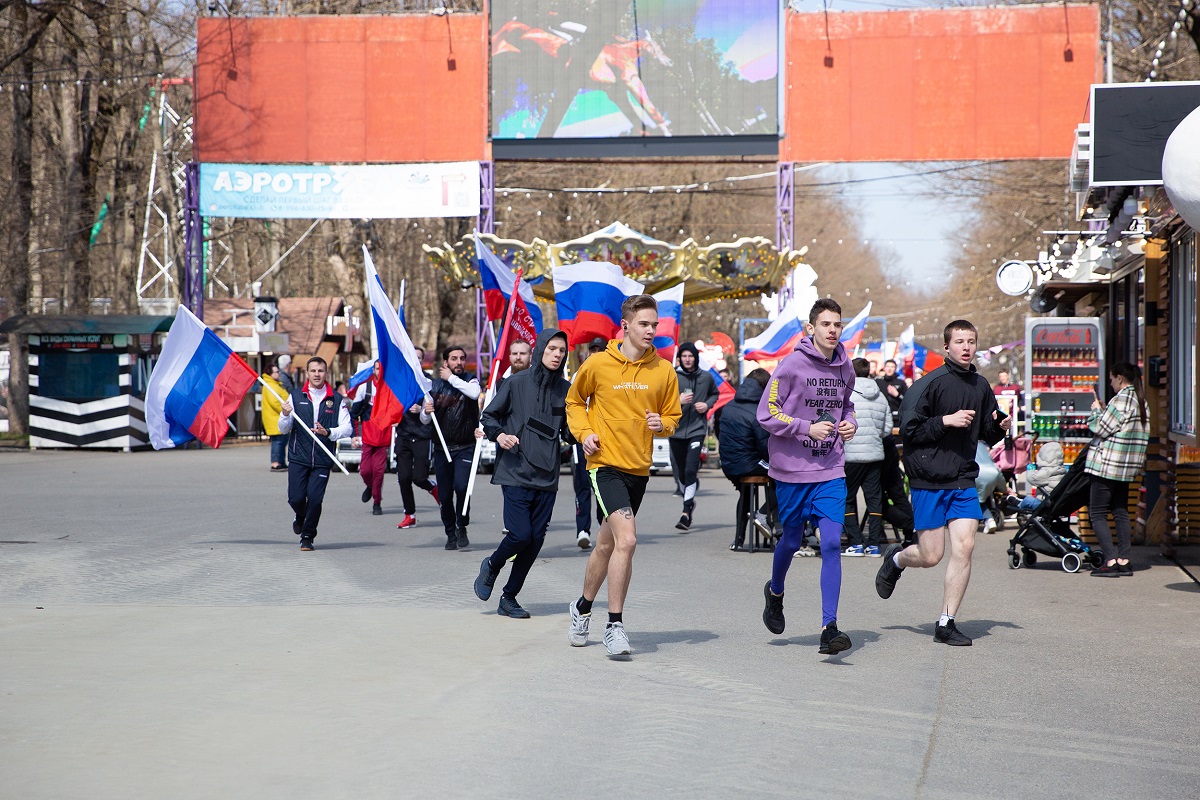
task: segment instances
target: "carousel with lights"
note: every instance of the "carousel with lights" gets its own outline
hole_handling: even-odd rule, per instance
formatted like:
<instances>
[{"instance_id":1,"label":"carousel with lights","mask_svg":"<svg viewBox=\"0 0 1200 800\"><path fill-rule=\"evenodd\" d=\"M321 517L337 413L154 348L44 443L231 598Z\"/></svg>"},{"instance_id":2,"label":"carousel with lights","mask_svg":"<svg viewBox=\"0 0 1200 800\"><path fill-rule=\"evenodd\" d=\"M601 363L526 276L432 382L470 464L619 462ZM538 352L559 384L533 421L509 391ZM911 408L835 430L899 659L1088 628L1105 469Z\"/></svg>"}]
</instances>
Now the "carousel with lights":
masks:
<instances>
[{"instance_id":1,"label":"carousel with lights","mask_svg":"<svg viewBox=\"0 0 1200 800\"><path fill-rule=\"evenodd\" d=\"M553 267L589 261L605 261L620 266L625 275L643 284L649 294L684 283L686 304L760 295L778 290L787 275L802 263L803 251L781 249L765 237L743 237L734 241L702 246L690 238L677 245L650 237L618 222L585 236L553 245L538 238L528 242L500 238L492 234L480 233L478 238L511 268L522 267L524 278L534 283L534 293L542 300L554 299L553 280L538 280L551 277ZM423 246L430 259L455 283L465 288L481 285L473 233L440 247Z\"/></svg>"}]
</instances>

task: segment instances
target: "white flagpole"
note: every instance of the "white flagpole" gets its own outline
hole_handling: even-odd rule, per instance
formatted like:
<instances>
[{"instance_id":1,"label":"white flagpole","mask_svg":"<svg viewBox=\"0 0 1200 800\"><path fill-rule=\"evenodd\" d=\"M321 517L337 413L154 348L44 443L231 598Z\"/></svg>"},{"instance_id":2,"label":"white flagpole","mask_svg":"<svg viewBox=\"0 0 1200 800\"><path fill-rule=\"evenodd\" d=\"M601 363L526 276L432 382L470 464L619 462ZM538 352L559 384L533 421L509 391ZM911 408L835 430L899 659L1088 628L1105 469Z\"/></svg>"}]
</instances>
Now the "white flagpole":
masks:
<instances>
[{"instance_id":1,"label":"white flagpole","mask_svg":"<svg viewBox=\"0 0 1200 800\"><path fill-rule=\"evenodd\" d=\"M294 423L297 423L312 437L314 441L321 449L345 475L350 475L345 466L334 456L317 436L298 416L292 415ZM270 386L259 375L257 379L259 383L277 399L282 403L288 402L283 398Z\"/></svg>"},{"instance_id":2,"label":"white flagpole","mask_svg":"<svg viewBox=\"0 0 1200 800\"><path fill-rule=\"evenodd\" d=\"M494 344L494 349L498 350L500 346L508 347L507 337L511 329L511 322L521 281L523 270L519 268L515 274L514 290L507 311L502 322L503 326L498 347ZM483 437L478 437L476 441L468 483L463 503L463 514L467 514L475 483L481 454ZM494 359L483 406L483 410L487 408L495 394L498 381L500 354L494 353ZM500 455L497 451L497 462ZM482 429L481 421L478 429Z\"/></svg>"},{"instance_id":3,"label":"white flagpole","mask_svg":"<svg viewBox=\"0 0 1200 800\"><path fill-rule=\"evenodd\" d=\"M436 417L436 413L430 413L430 417L448 462L452 462L452 458L442 431ZM432 403L432 399L430 395L426 394L423 399Z\"/></svg>"},{"instance_id":4,"label":"white flagpole","mask_svg":"<svg viewBox=\"0 0 1200 800\"><path fill-rule=\"evenodd\" d=\"M476 439L471 468L464 500L464 515L469 508L481 456L483 437ZM485 410L494 397L496 391L494 380L490 380L485 396L483 407ZM482 430L482 422L478 427ZM500 456L497 452L497 461Z\"/></svg>"}]
</instances>

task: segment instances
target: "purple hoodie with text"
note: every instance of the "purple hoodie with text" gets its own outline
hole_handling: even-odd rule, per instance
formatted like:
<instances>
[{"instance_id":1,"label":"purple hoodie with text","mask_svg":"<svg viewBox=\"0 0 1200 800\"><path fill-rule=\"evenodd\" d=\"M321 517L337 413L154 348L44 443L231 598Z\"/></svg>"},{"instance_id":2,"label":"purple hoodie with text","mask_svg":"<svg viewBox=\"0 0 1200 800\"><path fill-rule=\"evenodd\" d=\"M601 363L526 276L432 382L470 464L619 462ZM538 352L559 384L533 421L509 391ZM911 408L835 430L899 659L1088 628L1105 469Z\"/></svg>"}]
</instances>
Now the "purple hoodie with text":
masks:
<instances>
[{"instance_id":1,"label":"purple hoodie with text","mask_svg":"<svg viewBox=\"0 0 1200 800\"><path fill-rule=\"evenodd\" d=\"M769 433L769 475L776 480L791 483L816 483L845 477L844 443L835 430L825 440L817 441L808 438L809 429L825 411L837 422L848 420L857 428L851 396L855 383L854 371L843 345L838 343L831 360L824 358L807 336L776 368L758 406L757 419Z\"/></svg>"}]
</instances>

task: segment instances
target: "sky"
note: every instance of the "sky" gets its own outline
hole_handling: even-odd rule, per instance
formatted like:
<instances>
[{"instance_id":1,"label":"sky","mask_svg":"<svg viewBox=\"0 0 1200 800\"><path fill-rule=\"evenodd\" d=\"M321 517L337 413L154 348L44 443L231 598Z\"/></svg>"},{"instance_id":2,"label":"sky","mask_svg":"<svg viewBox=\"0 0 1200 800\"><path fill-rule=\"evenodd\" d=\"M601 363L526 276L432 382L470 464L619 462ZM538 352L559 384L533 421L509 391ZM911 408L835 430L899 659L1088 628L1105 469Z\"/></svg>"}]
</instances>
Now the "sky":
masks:
<instances>
[{"instance_id":1,"label":"sky","mask_svg":"<svg viewBox=\"0 0 1200 800\"><path fill-rule=\"evenodd\" d=\"M950 270L950 263L964 240L963 228L970 218L961 210L960 201L951 202L928 196L929 186L925 178L913 176L942 165L930 165L922 163L864 163L836 165L823 170L827 179L859 181L842 187L841 193L849 206L859 212L859 223L864 239L886 252L894 253L895 259L886 258L882 266L889 279L898 282L912 282L912 288L930 289L943 283Z\"/></svg>"},{"instance_id":2,"label":"sky","mask_svg":"<svg viewBox=\"0 0 1200 800\"><path fill-rule=\"evenodd\" d=\"M864 239L895 251L896 262L884 264L885 273L892 280L911 280L914 288L932 288L945 279L956 248L962 249L962 227L968 220L958 205L927 196L929 187L925 179L910 175L944 165L929 165L922 163L864 163L860 164L839 164L822 170L822 180L848 180L841 192L852 209L858 210ZM935 0L828 0L829 11L884 11L946 6L946 2ZM791 6L799 12L821 11L823 0L792 0Z\"/></svg>"}]
</instances>

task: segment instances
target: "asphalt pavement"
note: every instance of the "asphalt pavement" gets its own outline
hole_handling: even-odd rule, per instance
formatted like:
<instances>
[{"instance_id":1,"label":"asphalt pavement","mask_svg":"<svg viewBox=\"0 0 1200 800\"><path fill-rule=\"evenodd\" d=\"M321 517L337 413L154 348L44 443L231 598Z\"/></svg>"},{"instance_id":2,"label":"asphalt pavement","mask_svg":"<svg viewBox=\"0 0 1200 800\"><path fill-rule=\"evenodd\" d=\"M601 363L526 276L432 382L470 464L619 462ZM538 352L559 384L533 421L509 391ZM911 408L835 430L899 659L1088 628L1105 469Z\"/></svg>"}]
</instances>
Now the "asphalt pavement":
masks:
<instances>
[{"instance_id":1,"label":"asphalt pavement","mask_svg":"<svg viewBox=\"0 0 1200 800\"><path fill-rule=\"evenodd\" d=\"M794 559L785 600L787 631L775 637L762 626L762 586L769 576L772 555L729 552L735 494L718 472L705 470L692 533L673 529L681 506L668 476L650 478L624 619L634 652L628 660L609 659L599 639L607 608L601 592L590 646L567 646L567 607L580 593L586 553L576 547L571 480L566 475L544 549L519 600L535 616L520 622L495 615L496 600L481 604L470 589L480 561L499 541L501 492L482 480L472 512L471 548L449 553L430 497L418 491L418 527L398 531L401 510L394 475L385 481L383 517L372 517L358 475L331 477L316 552L300 553L285 500L286 475L269 473L266 446L156 453L0 452L0 798L597 798L605 796L715 798L1192 798L1200 796L1200 747L1195 734L1200 706L1200 583L1149 548L1135 548L1136 575L1112 580L1066 574L1052 564L1011 571L1005 553L1011 530L978 538L972 582L958 622L975 646L955 649L932 642L945 568L906 571L890 601L879 600L872 586L878 559L845 559L839 624L855 645L837 657L820 657L819 559Z\"/></svg>"}]
</instances>

